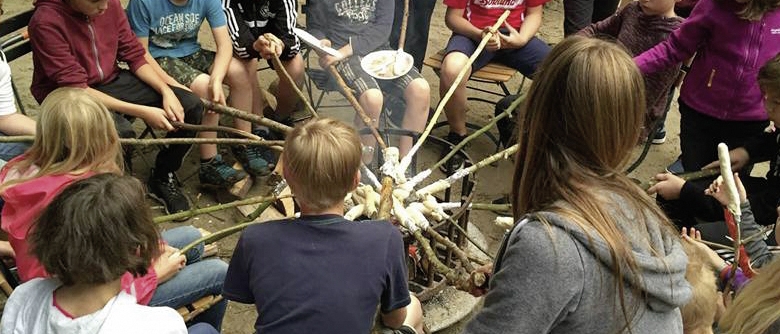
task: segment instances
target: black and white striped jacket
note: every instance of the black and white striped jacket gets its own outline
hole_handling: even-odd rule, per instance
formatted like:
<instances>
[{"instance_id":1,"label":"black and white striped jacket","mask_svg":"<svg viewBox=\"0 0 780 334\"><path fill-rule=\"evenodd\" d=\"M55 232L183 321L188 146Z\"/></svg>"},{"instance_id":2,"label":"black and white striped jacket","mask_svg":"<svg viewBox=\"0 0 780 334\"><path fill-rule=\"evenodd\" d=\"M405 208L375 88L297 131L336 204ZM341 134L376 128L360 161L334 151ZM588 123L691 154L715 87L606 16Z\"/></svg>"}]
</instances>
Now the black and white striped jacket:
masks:
<instances>
[{"instance_id":1,"label":"black and white striped jacket","mask_svg":"<svg viewBox=\"0 0 780 334\"><path fill-rule=\"evenodd\" d=\"M257 37L265 33L272 33L284 42L285 47L280 58L284 60L293 58L300 50L300 42L292 30L296 26L297 6L296 0L221 0L223 9L226 15L229 33L232 40L235 55L240 58L260 58L260 53L253 49L253 44Z\"/></svg>"}]
</instances>

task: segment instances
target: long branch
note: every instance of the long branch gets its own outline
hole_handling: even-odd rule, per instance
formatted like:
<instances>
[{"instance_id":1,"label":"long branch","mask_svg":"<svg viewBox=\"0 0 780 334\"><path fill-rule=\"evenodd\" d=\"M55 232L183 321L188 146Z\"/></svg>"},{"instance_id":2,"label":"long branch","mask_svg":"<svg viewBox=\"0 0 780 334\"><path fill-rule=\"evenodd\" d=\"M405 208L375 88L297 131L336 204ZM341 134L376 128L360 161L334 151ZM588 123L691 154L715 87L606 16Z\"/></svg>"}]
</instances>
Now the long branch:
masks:
<instances>
[{"instance_id":1,"label":"long branch","mask_svg":"<svg viewBox=\"0 0 780 334\"><path fill-rule=\"evenodd\" d=\"M266 140L261 137L248 132L230 127L222 126L215 126L197 125L184 123L182 122L172 121L171 125L177 128L194 131L203 132L222 132L229 133L250 139L259 140Z\"/></svg>"},{"instance_id":2,"label":"long branch","mask_svg":"<svg viewBox=\"0 0 780 334\"><path fill-rule=\"evenodd\" d=\"M488 29L474 52L463 67L451 85L450 89L446 93L439 103L435 112L425 130L418 139L417 143L412 148L402 160L410 160L416 153L425 141L429 135L445 106L460 84L467 72L471 70L471 66L476 59L479 56L489 40L503 24L511 12L507 9L498 19L494 25Z\"/></svg>"},{"instance_id":3,"label":"long branch","mask_svg":"<svg viewBox=\"0 0 780 334\"><path fill-rule=\"evenodd\" d=\"M289 74L279 58L279 56L274 53L272 59L273 64L278 76L281 78L285 78L290 84L294 91L298 96L299 98L304 104L306 108L311 114L314 117L319 117L318 113L315 110L306 97L300 89L294 79Z\"/></svg>"},{"instance_id":4,"label":"long branch","mask_svg":"<svg viewBox=\"0 0 780 334\"><path fill-rule=\"evenodd\" d=\"M429 226L426 231L433 239L440 243L445 245L449 251L452 251L460 261L461 265L469 272L473 271L475 269L468 259L468 255L453 242L440 234L434 229Z\"/></svg>"},{"instance_id":5,"label":"long branch","mask_svg":"<svg viewBox=\"0 0 780 334\"><path fill-rule=\"evenodd\" d=\"M383 152L388 147L375 126L373 121L367 114L353 94L351 89L347 85L334 65L330 65L328 69L330 73L337 82L344 95L356 111L363 122L370 130Z\"/></svg>"},{"instance_id":6,"label":"long branch","mask_svg":"<svg viewBox=\"0 0 780 334\"><path fill-rule=\"evenodd\" d=\"M289 197L289 195L276 197L274 196L259 196L235 201L223 204L219 204L207 207L199 208L194 208L190 210L173 214L155 217L154 220L155 223L162 223L195 216L208 213L224 210L235 207L277 200L278 199Z\"/></svg>"},{"instance_id":7,"label":"long branch","mask_svg":"<svg viewBox=\"0 0 780 334\"><path fill-rule=\"evenodd\" d=\"M201 99L204 108L218 113L227 115L265 126L283 133L289 133L292 129L288 126L265 117L257 115L231 107L221 105L205 99Z\"/></svg>"},{"instance_id":8,"label":"long branch","mask_svg":"<svg viewBox=\"0 0 780 334\"><path fill-rule=\"evenodd\" d=\"M477 272L474 276L467 273L457 271L447 266L439 260L436 253L432 248L429 241L423 236L421 230L417 229L412 234L423 250L426 256L437 272L444 276L449 282L449 284L460 290L469 292L475 287L483 285L483 284L486 279L485 275Z\"/></svg>"}]
</instances>

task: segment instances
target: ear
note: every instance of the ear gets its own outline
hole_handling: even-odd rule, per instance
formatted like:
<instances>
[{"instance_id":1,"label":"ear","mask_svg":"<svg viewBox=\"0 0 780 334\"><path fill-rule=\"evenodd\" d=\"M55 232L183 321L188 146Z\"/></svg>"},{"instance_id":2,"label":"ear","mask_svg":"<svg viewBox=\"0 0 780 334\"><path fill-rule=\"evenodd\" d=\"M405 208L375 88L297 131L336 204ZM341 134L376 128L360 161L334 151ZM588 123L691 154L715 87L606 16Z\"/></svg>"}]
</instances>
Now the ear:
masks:
<instances>
[{"instance_id":1,"label":"ear","mask_svg":"<svg viewBox=\"0 0 780 334\"><path fill-rule=\"evenodd\" d=\"M353 182L353 184L350 190L350 192L355 190L357 187L359 183L361 178L361 174L360 170L358 170L355 175Z\"/></svg>"}]
</instances>

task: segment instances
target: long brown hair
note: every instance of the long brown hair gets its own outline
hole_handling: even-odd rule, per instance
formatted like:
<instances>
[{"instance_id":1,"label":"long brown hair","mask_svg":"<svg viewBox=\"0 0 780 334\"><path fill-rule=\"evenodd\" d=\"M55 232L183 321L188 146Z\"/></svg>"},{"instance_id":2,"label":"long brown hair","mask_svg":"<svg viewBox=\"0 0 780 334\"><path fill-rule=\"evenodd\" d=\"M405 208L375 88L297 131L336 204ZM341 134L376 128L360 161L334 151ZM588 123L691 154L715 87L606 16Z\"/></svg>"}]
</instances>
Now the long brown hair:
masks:
<instances>
[{"instance_id":1,"label":"long brown hair","mask_svg":"<svg viewBox=\"0 0 780 334\"><path fill-rule=\"evenodd\" d=\"M38 172L26 177L5 182L0 188L0 192L16 184L41 176L66 174L79 175L89 172L108 172L121 173L123 164L122 153L117 132L111 114L103 104L84 90L79 88L59 88L47 96L41 106L41 111L36 127L34 142L22 160L11 162L7 168L13 168L24 174L32 166L39 168Z\"/></svg>"},{"instance_id":2,"label":"long brown hair","mask_svg":"<svg viewBox=\"0 0 780 334\"><path fill-rule=\"evenodd\" d=\"M625 275L624 269L637 274L637 268L630 245L622 234L617 222L608 209L611 199L600 194L611 193L625 199L626 210L639 213L634 223L644 226L649 219L669 223L654 201L624 175L622 171L629 157L628 152L637 144L645 112L644 81L631 57L617 45L606 41L573 36L555 46L540 67L518 119L518 146L513 183L513 212L516 219L541 211L553 212L569 220L586 232L595 232L608 246L612 258L615 289L619 293L621 310L626 321L622 329L630 329L630 321L635 311L627 308L624 298L624 279L631 279L632 293L639 294L641 283L632 280L639 275Z\"/></svg>"},{"instance_id":3,"label":"long brown hair","mask_svg":"<svg viewBox=\"0 0 780 334\"><path fill-rule=\"evenodd\" d=\"M740 18L751 21L757 21L761 19L764 14L780 7L780 0L748 0L743 8L736 13Z\"/></svg>"}]
</instances>

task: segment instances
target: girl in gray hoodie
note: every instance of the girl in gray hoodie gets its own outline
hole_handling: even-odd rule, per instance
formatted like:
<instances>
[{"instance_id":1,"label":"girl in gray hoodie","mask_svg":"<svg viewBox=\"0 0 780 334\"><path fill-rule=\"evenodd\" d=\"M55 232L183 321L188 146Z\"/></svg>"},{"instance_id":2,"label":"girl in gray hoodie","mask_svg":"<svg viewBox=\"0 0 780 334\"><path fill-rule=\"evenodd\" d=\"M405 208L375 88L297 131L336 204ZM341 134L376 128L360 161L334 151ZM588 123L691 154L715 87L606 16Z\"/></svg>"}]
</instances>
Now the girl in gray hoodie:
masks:
<instances>
[{"instance_id":1,"label":"girl in gray hoodie","mask_svg":"<svg viewBox=\"0 0 780 334\"><path fill-rule=\"evenodd\" d=\"M505 241L495 267L483 308L466 328L467 333L683 333L679 308L690 298L691 290L684 277L687 259L679 241L679 237L655 202L624 175L622 169L640 133L645 110L644 86L642 76L626 52L614 44L601 40L571 37L558 44L542 64L518 119L519 138L513 187L513 211L518 222Z\"/></svg>"}]
</instances>

